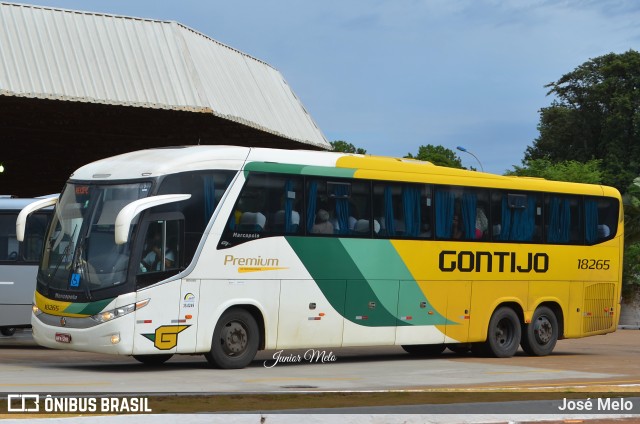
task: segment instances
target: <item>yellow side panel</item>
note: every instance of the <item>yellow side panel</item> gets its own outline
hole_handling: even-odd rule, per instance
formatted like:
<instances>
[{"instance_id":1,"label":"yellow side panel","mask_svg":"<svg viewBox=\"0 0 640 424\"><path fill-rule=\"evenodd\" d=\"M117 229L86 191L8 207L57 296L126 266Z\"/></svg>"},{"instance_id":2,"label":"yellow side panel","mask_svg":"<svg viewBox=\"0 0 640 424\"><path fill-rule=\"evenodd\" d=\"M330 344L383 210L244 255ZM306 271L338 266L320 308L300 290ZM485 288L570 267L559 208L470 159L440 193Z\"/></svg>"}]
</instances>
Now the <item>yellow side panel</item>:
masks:
<instances>
[{"instance_id":1,"label":"yellow side panel","mask_svg":"<svg viewBox=\"0 0 640 424\"><path fill-rule=\"evenodd\" d=\"M467 342L468 338L470 319L471 289L472 285L471 281L419 281L418 283L426 297L433 303L438 304L438 310L446 316L448 321L445 325L438 325L437 328L445 334L449 343L461 342Z\"/></svg>"},{"instance_id":2,"label":"yellow side panel","mask_svg":"<svg viewBox=\"0 0 640 424\"><path fill-rule=\"evenodd\" d=\"M582 332L584 303L584 282L576 281L570 282L570 297L565 318L565 328L564 335L566 338L577 337L581 337L583 336Z\"/></svg>"},{"instance_id":3,"label":"yellow side panel","mask_svg":"<svg viewBox=\"0 0 640 424\"><path fill-rule=\"evenodd\" d=\"M526 310L526 303L528 296L528 281L474 281L472 287L473 294L471 302L469 337L469 342L478 341L484 341L486 338L488 323L494 310L502 303L515 303L519 305L522 310Z\"/></svg>"}]
</instances>

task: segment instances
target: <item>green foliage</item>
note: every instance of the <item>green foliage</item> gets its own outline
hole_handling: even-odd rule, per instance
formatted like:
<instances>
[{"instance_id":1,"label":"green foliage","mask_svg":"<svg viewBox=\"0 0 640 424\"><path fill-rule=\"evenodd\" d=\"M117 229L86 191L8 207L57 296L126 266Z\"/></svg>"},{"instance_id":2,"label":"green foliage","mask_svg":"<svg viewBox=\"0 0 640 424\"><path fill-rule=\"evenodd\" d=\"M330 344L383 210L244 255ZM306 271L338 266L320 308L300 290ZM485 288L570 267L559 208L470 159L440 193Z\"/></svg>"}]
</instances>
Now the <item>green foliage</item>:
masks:
<instances>
[{"instance_id":1,"label":"green foliage","mask_svg":"<svg viewBox=\"0 0 640 424\"><path fill-rule=\"evenodd\" d=\"M633 243L626 246L624 251L623 278L623 297L626 299L633 298L636 293L640 290L640 243Z\"/></svg>"},{"instance_id":2,"label":"green foliage","mask_svg":"<svg viewBox=\"0 0 640 424\"><path fill-rule=\"evenodd\" d=\"M330 143L333 148L333 151L337 152L352 153L362 154L366 154L366 150L362 148L357 148L352 144L342 140L337 140L330 142Z\"/></svg>"},{"instance_id":3,"label":"green foliage","mask_svg":"<svg viewBox=\"0 0 640 424\"><path fill-rule=\"evenodd\" d=\"M585 62L573 71L546 86L555 99L550 106L540 109L539 136L525 154L525 161L536 159L547 159L554 163L573 160L586 163L592 159L600 159L603 182L624 191L640 172L640 53L630 50L622 54L607 54Z\"/></svg>"},{"instance_id":4,"label":"green foliage","mask_svg":"<svg viewBox=\"0 0 640 424\"><path fill-rule=\"evenodd\" d=\"M640 243L640 177L636 177L623 196L623 200L625 219L625 244L628 246L635 243Z\"/></svg>"},{"instance_id":5,"label":"green foliage","mask_svg":"<svg viewBox=\"0 0 640 424\"><path fill-rule=\"evenodd\" d=\"M625 246L623 272L623 296L626 298L632 298L640 289L640 177L636 177L623 196L623 200L625 220Z\"/></svg>"},{"instance_id":6,"label":"green foliage","mask_svg":"<svg viewBox=\"0 0 640 424\"><path fill-rule=\"evenodd\" d=\"M440 145L436 146L429 144L428 145L419 146L418 152L415 156L409 153L405 157L424 161L428 161L436 165L463 169L461 160L453 150L444 147Z\"/></svg>"},{"instance_id":7,"label":"green foliage","mask_svg":"<svg viewBox=\"0 0 640 424\"><path fill-rule=\"evenodd\" d=\"M531 159L523 161L523 167L515 166L513 171L507 171L506 175L537 177L550 180L574 182L597 184L601 184L603 177L600 168L601 164L601 160L591 160L584 163L572 160L553 163L548 159Z\"/></svg>"}]
</instances>

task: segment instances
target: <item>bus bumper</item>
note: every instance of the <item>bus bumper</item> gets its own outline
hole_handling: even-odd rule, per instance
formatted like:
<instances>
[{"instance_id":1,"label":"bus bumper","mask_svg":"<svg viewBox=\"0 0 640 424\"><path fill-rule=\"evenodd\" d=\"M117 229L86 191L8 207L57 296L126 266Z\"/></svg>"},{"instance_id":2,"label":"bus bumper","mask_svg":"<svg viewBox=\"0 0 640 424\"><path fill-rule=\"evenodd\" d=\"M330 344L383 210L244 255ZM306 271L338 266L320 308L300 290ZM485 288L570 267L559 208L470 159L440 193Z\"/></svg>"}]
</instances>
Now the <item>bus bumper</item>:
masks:
<instances>
[{"instance_id":1,"label":"bus bumper","mask_svg":"<svg viewBox=\"0 0 640 424\"><path fill-rule=\"evenodd\" d=\"M124 329L133 329L135 314L129 314L104 323L87 328L75 328L68 326L50 324L54 319L61 323L61 317L44 314L37 316L32 314L31 320L33 337L37 344L48 348L91 352L122 355L131 355L133 350L133 333ZM82 318L82 320L91 320L91 318Z\"/></svg>"}]
</instances>

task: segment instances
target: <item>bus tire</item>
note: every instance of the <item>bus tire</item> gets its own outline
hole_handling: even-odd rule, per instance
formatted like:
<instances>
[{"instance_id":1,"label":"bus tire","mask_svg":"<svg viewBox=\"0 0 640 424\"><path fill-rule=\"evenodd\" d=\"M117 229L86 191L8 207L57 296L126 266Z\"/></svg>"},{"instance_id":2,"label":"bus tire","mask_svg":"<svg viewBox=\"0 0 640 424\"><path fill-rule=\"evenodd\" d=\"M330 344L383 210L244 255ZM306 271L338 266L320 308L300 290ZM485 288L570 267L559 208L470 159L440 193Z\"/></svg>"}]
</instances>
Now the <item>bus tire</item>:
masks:
<instances>
[{"instance_id":1,"label":"bus tire","mask_svg":"<svg viewBox=\"0 0 640 424\"><path fill-rule=\"evenodd\" d=\"M408 353L412 355L421 356L436 356L441 354L444 350L446 346L443 344L423 344L421 345L402 345L402 348Z\"/></svg>"},{"instance_id":2,"label":"bus tire","mask_svg":"<svg viewBox=\"0 0 640 424\"><path fill-rule=\"evenodd\" d=\"M558 339L559 329L557 317L551 309L545 306L541 306L535 310L531 322L524 326L521 343L523 350L528 354L532 356L545 356L550 354L553 350Z\"/></svg>"},{"instance_id":3,"label":"bus tire","mask_svg":"<svg viewBox=\"0 0 640 424\"><path fill-rule=\"evenodd\" d=\"M248 311L238 308L233 308L226 311L221 317L215 327L212 339L211 350L205 354L207 360L213 367L225 369L238 369L246 367L254 358L258 350L259 342L259 328L254 318Z\"/></svg>"},{"instance_id":4,"label":"bus tire","mask_svg":"<svg viewBox=\"0 0 640 424\"><path fill-rule=\"evenodd\" d=\"M486 352L488 356L504 358L513 356L517 350L521 340L521 325L518 317L514 310L508 307L499 307L493 314L489 323L487 338L485 345Z\"/></svg>"},{"instance_id":5,"label":"bus tire","mask_svg":"<svg viewBox=\"0 0 640 424\"><path fill-rule=\"evenodd\" d=\"M4 336L11 336L15 334L16 330L16 328L14 327L1 327L0 329L0 333Z\"/></svg>"},{"instance_id":6,"label":"bus tire","mask_svg":"<svg viewBox=\"0 0 640 424\"><path fill-rule=\"evenodd\" d=\"M139 362L145 365L152 366L156 366L164 364L167 361L174 355L172 354L150 354L148 355L133 355L133 358Z\"/></svg>"}]
</instances>

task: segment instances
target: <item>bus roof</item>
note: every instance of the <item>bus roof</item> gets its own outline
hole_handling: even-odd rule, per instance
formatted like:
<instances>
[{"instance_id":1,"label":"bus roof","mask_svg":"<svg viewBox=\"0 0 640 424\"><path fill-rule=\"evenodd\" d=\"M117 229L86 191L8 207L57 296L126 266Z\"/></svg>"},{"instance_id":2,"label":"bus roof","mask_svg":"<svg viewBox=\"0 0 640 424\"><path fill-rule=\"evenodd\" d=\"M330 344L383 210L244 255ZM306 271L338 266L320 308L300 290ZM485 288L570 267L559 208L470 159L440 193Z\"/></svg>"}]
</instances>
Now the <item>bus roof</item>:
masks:
<instances>
[{"instance_id":1,"label":"bus roof","mask_svg":"<svg viewBox=\"0 0 640 424\"><path fill-rule=\"evenodd\" d=\"M141 178L152 176L159 176L179 172L210 169L222 169L241 170L246 160L286 163L295 163L322 166L330 166L335 167L337 158L346 155L341 153L305 150L287 150L264 148L254 148L235 146L209 145L199 146L181 146L149 149L126 153L90 163L80 168L70 176L72 180L117 180Z\"/></svg>"},{"instance_id":2,"label":"bus roof","mask_svg":"<svg viewBox=\"0 0 640 424\"><path fill-rule=\"evenodd\" d=\"M9 210L20 211L26 206L34 202L46 197L59 196L56 194L54 195L50 195L44 196L37 198L19 198L7 196L0 196L0 210Z\"/></svg>"},{"instance_id":3,"label":"bus roof","mask_svg":"<svg viewBox=\"0 0 640 424\"><path fill-rule=\"evenodd\" d=\"M277 172L295 172L308 175L336 175L331 169L339 168L344 171L340 175L358 178L405 181L467 186L544 191L553 191L579 194L621 196L615 188L597 185L552 181L539 178L504 176L481 172L438 166L428 162L411 159L322 151L300 150L287 150L268 148L254 148L234 146L204 145L200 146L181 146L149 149L126 153L90 163L78 169L71 177L71 181L113 181L155 177L180 172L211 169L241 170L246 166L253 170L271 170Z\"/></svg>"}]
</instances>

